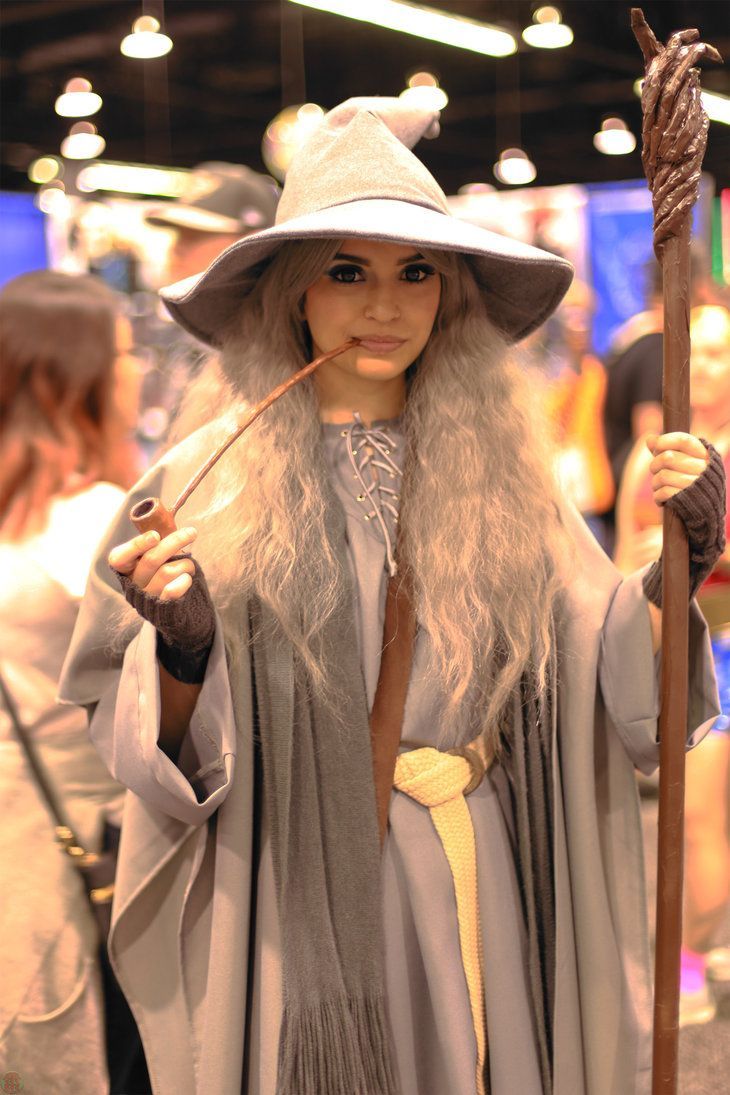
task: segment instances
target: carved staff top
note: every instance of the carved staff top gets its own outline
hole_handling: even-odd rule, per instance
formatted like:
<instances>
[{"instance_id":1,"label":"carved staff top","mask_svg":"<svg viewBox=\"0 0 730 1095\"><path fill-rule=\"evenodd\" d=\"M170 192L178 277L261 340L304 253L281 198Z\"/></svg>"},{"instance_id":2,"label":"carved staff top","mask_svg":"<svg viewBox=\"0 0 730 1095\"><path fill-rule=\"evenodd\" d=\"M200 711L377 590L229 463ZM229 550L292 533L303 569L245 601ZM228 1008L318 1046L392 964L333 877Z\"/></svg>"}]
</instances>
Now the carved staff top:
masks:
<instances>
[{"instance_id":1,"label":"carved staff top","mask_svg":"<svg viewBox=\"0 0 730 1095\"><path fill-rule=\"evenodd\" d=\"M666 240L678 234L698 195L701 167L707 141L709 121L701 102L698 70L694 66L701 59L705 58L722 63L722 57L713 46L699 41L699 31L695 29L682 30L670 36L665 47L659 42L646 22L641 8L631 10L631 26L644 55L646 73L642 89L643 139L642 162L653 197L654 217L654 250L659 260Z\"/></svg>"},{"instance_id":2,"label":"carved staff top","mask_svg":"<svg viewBox=\"0 0 730 1095\"><path fill-rule=\"evenodd\" d=\"M697 29L678 30L662 47L648 26L640 9L632 9L631 25L644 56L646 73L642 94L643 126L643 166L654 200L654 248L663 270L664 312L663 408L665 432L689 429L689 288L690 211L697 197L709 123L701 102L698 70L692 66L702 58L722 60L715 48L699 41ZM683 525L667 507L663 521L662 681L659 727L660 768L652 1095L676 1095L678 1070L678 1014L681 935L684 766L688 704L687 682L689 549Z\"/></svg>"}]
</instances>

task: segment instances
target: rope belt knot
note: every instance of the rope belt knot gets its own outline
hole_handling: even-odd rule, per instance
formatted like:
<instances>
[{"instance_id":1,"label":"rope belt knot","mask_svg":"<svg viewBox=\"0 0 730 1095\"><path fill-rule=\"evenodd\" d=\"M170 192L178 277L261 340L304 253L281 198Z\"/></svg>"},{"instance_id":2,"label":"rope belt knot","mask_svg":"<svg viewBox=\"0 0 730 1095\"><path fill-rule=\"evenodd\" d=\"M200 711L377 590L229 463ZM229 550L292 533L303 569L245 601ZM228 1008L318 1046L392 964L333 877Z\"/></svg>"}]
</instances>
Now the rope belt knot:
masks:
<instances>
[{"instance_id":1,"label":"rope belt knot","mask_svg":"<svg viewBox=\"0 0 730 1095\"><path fill-rule=\"evenodd\" d=\"M484 1075L487 1050L486 1013L484 991L483 958L479 910L475 836L469 808L464 798L482 782L486 766L484 758L477 749L467 747L445 753L429 746L400 754L396 761L394 787L428 809L444 850L453 878L456 900L461 955L469 996L477 1048L476 1079L478 1095L485 1095Z\"/></svg>"}]
</instances>

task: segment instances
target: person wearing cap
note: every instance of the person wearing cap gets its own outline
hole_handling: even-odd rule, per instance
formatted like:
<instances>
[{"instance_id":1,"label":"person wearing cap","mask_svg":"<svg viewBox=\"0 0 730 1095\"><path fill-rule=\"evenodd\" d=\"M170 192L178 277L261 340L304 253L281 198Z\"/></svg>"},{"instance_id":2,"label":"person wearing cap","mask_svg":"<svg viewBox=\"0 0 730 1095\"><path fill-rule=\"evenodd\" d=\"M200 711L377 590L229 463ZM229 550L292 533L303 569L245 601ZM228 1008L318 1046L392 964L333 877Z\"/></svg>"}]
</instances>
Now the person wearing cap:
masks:
<instances>
[{"instance_id":1,"label":"person wearing cap","mask_svg":"<svg viewBox=\"0 0 730 1095\"><path fill-rule=\"evenodd\" d=\"M513 346L556 308L573 275L566 261L453 218L438 184L410 150L421 136L436 135L439 116L389 99L354 99L330 111L291 165L273 227L238 240L203 273L163 291L171 315L218 353L181 410L180 441L140 482L101 544L61 683L61 697L91 709L91 734L113 774L129 788L109 952L142 1032L154 1093L243 1092L260 1095L628 1095L648 1087L650 984L635 765L649 772L657 765L655 669L662 585L656 565L622 579L555 486ZM656 440L654 491L683 515L693 539L693 579L715 559L724 482L713 452L687 434ZM171 503L236 421L309 358L341 350L269 408L199 486L175 532L134 534L128 506L151 495ZM716 715L717 701L704 622L692 603L688 742L694 743ZM394 723L400 744L388 771L382 746Z\"/></svg>"},{"instance_id":2,"label":"person wearing cap","mask_svg":"<svg viewBox=\"0 0 730 1095\"><path fill-rule=\"evenodd\" d=\"M148 224L177 230L168 258L168 274L170 281L175 282L205 270L221 252L247 234L273 225L279 193L276 181L244 166L219 162L207 162L192 168L185 189L179 200L153 209L144 217Z\"/></svg>"},{"instance_id":3,"label":"person wearing cap","mask_svg":"<svg viewBox=\"0 0 730 1095\"><path fill-rule=\"evenodd\" d=\"M273 225L279 194L279 187L272 178L258 173L245 166L220 162L207 162L194 167L187 177L185 190L178 200L152 207L145 217L147 224L173 231L172 243L167 254L165 277L170 282L176 282L205 270L223 250L246 235ZM147 371L141 394L140 430L152 457L167 438L170 422L175 416L182 394L199 370L205 355L205 346L172 321L155 294L142 297L147 306L141 308L135 320L135 333L138 344L144 348L152 367Z\"/></svg>"}]
</instances>

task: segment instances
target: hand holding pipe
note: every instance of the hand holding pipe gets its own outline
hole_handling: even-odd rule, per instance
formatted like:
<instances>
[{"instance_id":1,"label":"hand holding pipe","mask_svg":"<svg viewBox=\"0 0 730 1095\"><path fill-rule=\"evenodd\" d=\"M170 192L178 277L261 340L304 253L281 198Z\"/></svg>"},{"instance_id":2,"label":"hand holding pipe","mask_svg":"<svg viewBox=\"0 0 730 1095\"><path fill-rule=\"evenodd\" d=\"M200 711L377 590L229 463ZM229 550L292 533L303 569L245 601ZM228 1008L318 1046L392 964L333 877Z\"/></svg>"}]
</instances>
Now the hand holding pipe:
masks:
<instances>
[{"instance_id":1,"label":"hand holding pipe","mask_svg":"<svg viewBox=\"0 0 730 1095\"><path fill-rule=\"evenodd\" d=\"M135 504L130 511L130 519L139 533L156 530L162 538L176 529L175 516L177 512L227 449L231 446L266 409L294 386L311 374L322 364L359 344L359 339L352 338L345 343L315 359L278 386L264 398L211 456L186 486L177 499L171 509L167 509L159 498L148 497Z\"/></svg>"}]
</instances>

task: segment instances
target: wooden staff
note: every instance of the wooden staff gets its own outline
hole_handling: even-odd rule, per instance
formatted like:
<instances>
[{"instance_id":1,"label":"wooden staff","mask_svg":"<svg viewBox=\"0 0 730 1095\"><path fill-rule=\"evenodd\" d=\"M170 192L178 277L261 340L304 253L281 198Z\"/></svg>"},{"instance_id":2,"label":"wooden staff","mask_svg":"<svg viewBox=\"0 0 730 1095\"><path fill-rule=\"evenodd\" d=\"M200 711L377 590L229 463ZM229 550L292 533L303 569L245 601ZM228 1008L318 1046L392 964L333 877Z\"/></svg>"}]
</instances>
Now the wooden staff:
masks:
<instances>
[{"instance_id":1,"label":"wooden staff","mask_svg":"<svg viewBox=\"0 0 730 1095\"><path fill-rule=\"evenodd\" d=\"M663 379L663 432L689 431L689 338L691 210L696 200L709 123L701 104L698 71L693 64L703 56L722 61L715 48L699 42L699 32L693 29L676 32L663 47L649 28L640 9L631 10L631 25L644 56L646 72L642 93L643 129L643 164L654 202L654 249L663 271L664 326ZM677 1092L679 983L682 918L685 753L688 698L688 631L689 563L686 532L679 518L665 506L663 513L662 630L661 708L659 721L660 763L652 1095L673 1095Z\"/></svg>"},{"instance_id":2,"label":"wooden staff","mask_svg":"<svg viewBox=\"0 0 730 1095\"><path fill-rule=\"evenodd\" d=\"M135 504L130 511L130 519L140 533L156 530L162 538L176 529L175 515L204 478L225 452L252 424L264 411L289 390L315 371L322 364L359 344L359 339L353 338L345 343L315 359L279 385L254 407L250 414L225 440L193 477L185 487L169 511L159 498L152 497L146 498Z\"/></svg>"}]
</instances>

